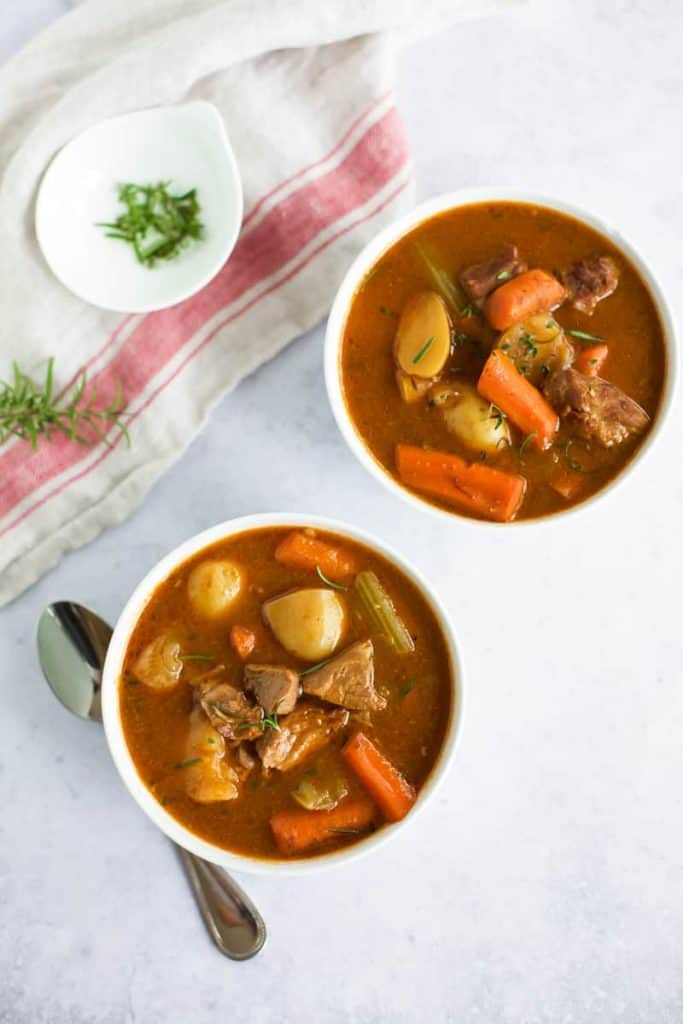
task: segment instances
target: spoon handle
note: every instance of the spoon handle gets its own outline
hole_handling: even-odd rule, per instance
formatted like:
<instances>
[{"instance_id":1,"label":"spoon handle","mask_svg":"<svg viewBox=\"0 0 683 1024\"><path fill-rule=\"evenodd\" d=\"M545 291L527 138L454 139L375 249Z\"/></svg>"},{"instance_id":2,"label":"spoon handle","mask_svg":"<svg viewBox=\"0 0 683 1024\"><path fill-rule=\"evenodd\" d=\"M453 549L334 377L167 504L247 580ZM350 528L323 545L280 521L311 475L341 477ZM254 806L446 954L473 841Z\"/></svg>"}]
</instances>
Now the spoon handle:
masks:
<instances>
[{"instance_id":1,"label":"spoon handle","mask_svg":"<svg viewBox=\"0 0 683 1024\"><path fill-rule=\"evenodd\" d=\"M255 956L263 947L267 936L265 924L257 909L238 885L225 871L177 846L178 853L185 869L206 927L214 943L223 954L232 960L243 961Z\"/></svg>"}]
</instances>

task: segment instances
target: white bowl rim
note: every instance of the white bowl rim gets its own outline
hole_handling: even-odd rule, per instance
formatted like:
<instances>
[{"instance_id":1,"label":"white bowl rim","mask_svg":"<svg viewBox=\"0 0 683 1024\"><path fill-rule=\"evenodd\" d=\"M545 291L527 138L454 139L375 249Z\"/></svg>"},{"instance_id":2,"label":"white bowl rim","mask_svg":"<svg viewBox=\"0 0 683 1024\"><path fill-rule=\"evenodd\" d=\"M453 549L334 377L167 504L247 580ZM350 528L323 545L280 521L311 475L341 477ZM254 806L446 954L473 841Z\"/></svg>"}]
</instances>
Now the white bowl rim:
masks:
<instances>
[{"instance_id":1,"label":"white bowl rim","mask_svg":"<svg viewBox=\"0 0 683 1024\"><path fill-rule=\"evenodd\" d=\"M478 529L499 530L547 527L583 513L626 483L654 444L660 438L674 401L679 372L676 333L670 306L652 270L634 243L601 217L569 201L541 193L505 186L485 186L459 189L427 199L384 228L367 244L350 266L337 291L327 323L324 346L324 367L326 387L333 414L343 437L356 458L383 486L412 506L446 520ZM525 203L563 213L601 233L620 249L636 268L648 287L660 319L664 338L666 364L664 385L658 409L649 433L637 451L617 475L598 491L577 504L545 516L502 523L470 517L457 511L443 508L403 486L380 464L357 432L347 409L342 389L339 359L342 338L350 303L364 276L388 248L422 222L440 213L463 206L496 201Z\"/></svg>"},{"instance_id":2,"label":"white bowl rim","mask_svg":"<svg viewBox=\"0 0 683 1024\"><path fill-rule=\"evenodd\" d=\"M101 694L103 722L110 753L125 785L140 807L169 838L191 852L226 869L264 875L303 875L354 861L384 845L412 823L447 775L460 739L464 714L465 675L462 654L447 613L440 599L422 573L389 546L363 530L335 519L298 513L256 513L224 521L189 538L161 559L138 584L120 614L108 649L104 667ZM416 585L434 613L444 636L451 663L455 697L442 747L436 762L420 791L415 806L403 821L383 827L365 839L347 848L307 859L291 860L270 860L251 857L224 849L203 839L186 828L163 808L140 778L127 746L120 716L118 683L129 638L149 598L158 585L176 568L195 554L216 542L247 531L276 527L306 527L329 531L363 544L390 560Z\"/></svg>"}]
</instances>

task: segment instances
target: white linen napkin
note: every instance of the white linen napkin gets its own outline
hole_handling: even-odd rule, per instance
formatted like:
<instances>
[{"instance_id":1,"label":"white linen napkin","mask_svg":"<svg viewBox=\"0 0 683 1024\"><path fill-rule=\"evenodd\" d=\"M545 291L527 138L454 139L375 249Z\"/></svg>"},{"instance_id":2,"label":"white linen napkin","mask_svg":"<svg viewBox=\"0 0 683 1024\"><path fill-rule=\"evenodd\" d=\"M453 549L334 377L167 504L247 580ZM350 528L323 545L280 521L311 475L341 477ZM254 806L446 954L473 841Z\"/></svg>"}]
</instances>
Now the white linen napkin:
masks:
<instances>
[{"instance_id":1,"label":"white linen napkin","mask_svg":"<svg viewBox=\"0 0 683 1024\"><path fill-rule=\"evenodd\" d=\"M0 307L3 319L0 378L8 379L13 359L38 379L54 354L57 388L67 386L84 366L103 403L112 395L117 378L123 385L132 444L85 448L61 437L35 451L18 439L0 445L0 605L12 599L71 550L128 515L167 466L179 456L224 393L325 315L344 270L363 243L411 199L410 158L391 90L396 40L463 18L490 12L515 0L215 0L88 0L60 19L0 71ZM239 163L245 194L245 222L233 256L209 285L193 298L163 312L125 317L96 309L74 297L51 275L36 245L33 222L36 188L47 164L64 142L97 121L129 110L203 97L221 111Z\"/></svg>"}]
</instances>

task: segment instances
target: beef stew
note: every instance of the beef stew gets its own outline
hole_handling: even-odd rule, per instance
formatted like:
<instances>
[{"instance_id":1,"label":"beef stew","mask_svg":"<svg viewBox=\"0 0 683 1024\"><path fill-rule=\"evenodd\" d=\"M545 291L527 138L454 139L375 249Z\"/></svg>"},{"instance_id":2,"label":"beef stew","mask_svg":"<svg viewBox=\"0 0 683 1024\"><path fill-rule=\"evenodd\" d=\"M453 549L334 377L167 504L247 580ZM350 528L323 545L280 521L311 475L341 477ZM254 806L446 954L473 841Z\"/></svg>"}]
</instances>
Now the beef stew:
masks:
<instances>
[{"instance_id":1,"label":"beef stew","mask_svg":"<svg viewBox=\"0 0 683 1024\"><path fill-rule=\"evenodd\" d=\"M430 217L394 243L366 274L351 302L341 340L339 368L344 403L358 436L387 473L428 502L460 515L501 522L546 516L580 503L606 486L634 456L653 425L663 393L666 371L665 337L654 299L637 269L613 243L585 223L552 209L520 202L498 201L458 207Z\"/></svg>"},{"instance_id":2,"label":"beef stew","mask_svg":"<svg viewBox=\"0 0 683 1024\"><path fill-rule=\"evenodd\" d=\"M414 582L386 558L352 539L309 528L265 527L230 536L197 553L175 569L151 594L129 639L119 682L119 704L125 741L140 778L157 801L187 829L222 848L252 857L277 859L314 856L350 846L409 813L438 758L453 712L454 680L448 645L434 610Z\"/></svg>"}]
</instances>

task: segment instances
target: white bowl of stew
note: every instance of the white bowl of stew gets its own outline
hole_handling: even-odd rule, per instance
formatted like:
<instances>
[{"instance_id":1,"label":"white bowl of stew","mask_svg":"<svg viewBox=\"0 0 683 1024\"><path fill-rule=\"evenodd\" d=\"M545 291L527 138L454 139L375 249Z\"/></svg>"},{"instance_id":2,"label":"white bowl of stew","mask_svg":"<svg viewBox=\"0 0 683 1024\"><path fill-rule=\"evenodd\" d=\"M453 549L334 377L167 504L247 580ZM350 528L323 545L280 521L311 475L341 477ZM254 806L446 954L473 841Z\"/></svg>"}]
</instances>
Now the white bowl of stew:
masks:
<instances>
[{"instance_id":1,"label":"white bowl of stew","mask_svg":"<svg viewBox=\"0 0 683 1024\"><path fill-rule=\"evenodd\" d=\"M463 666L454 633L442 605L422 575L385 544L359 530L331 520L302 515L261 514L228 521L191 538L160 561L135 589L116 625L103 670L102 705L107 740L118 771L138 804L171 839L199 856L227 868L252 872L300 874L348 861L379 847L412 821L447 773L461 729L463 710Z\"/></svg>"},{"instance_id":2,"label":"white bowl of stew","mask_svg":"<svg viewBox=\"0 0 683 1024\"><path fill-rule=\"evenodd\" d=\"M669 308L654 275L635 247L600 219L563 201L509 189L469 189L431 199L380 232L358 256L343 279L330 314L325 341L325 376L333 414L350 449L375 478L410 504L437 514L489 525L535 523L584 507L615 488L637 464L659 434L673 398L676 375L675 333Z\"/></svg>"}]
</instances>

